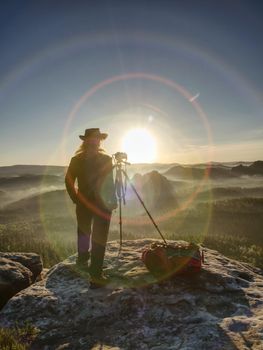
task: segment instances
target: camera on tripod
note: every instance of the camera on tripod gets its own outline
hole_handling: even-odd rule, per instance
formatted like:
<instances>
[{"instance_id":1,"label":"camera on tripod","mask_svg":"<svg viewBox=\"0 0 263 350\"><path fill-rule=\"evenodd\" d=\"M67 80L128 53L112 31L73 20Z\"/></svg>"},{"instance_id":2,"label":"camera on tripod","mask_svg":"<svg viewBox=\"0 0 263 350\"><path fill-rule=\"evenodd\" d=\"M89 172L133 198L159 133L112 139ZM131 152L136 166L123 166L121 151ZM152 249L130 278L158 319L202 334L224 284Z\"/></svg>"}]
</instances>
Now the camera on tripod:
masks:
<instances>
[{"instance_id":1,"label":"camera on tripod","mask_svg":"<svg viewBox=\"0 0 263 350\"><path fill-rule=\"evenodd\" d=\"M151 221L162 238L165 244L167 243L159 228L148 210L136 189L126 173L126 166L131 164L127 162L127 154L123 152L118 152L112 155L114 164L112 168L116 170L115 182L114 180L115 191L119 205L119 214L120 236L120 246L119 253L120 255L122 244L122 202L125 206L126 203L125 196L126 195L127 183L128 182L137 197L139 201L142 205ZM123 178L124 175L124 180Z\"/></svg>"},{"instance_id":2,"label":"camera on tripod","mask_svg":"<svg viewBox=\"0 0 263 350\"><path fill-rule=\"evenodd\" d=\"M122 152L118 152L113 155L116 161L116 162L120 163L121 162L126 162L128 157L127 158L127 153Z\"/></svg>"}]
</instances>

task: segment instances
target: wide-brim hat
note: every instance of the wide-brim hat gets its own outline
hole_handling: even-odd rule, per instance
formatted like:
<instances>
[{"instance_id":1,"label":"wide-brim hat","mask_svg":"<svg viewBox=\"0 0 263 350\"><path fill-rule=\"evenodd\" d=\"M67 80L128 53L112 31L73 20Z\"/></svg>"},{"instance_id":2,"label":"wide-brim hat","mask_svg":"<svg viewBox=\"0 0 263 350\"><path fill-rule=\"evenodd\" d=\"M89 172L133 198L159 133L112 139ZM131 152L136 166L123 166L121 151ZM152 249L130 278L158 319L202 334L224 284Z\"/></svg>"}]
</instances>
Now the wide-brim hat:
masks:
<instances>
[{"instance_id":1,"label":"wide-brim hat","mask_svg":"<svg viewBox=\"0 0 263 350\"><path fill-rule=\"evenodd\" d=\"M85 130L85 134L83 135L79 135L80 139L83 140L87 139L88 138L98 138L103 140L107 138L108 134L106 133L101 133L99 128L90 128Z\"/></svg>"}]
</instances>

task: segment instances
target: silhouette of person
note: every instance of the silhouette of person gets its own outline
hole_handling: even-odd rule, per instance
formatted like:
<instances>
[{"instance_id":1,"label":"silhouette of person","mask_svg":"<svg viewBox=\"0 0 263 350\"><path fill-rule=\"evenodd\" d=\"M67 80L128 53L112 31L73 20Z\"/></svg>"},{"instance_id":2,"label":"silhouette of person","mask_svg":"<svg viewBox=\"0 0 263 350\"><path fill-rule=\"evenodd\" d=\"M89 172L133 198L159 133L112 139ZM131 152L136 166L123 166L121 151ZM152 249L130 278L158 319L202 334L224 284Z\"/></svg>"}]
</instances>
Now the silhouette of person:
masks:
<instances>
[{"instance_id":1,"label":"silhouette of person","mask_svg":"<svg viewBox=\"0 0 263 350\"><path fill-rule=\"evenodd\" d=\"M112 212L112 210L117 208L117 202L114 185L112 159L101 148L101 141L105 139L108 135L105 133L101 133L99 128L85 129L85 134L79 136L83 142L71 160L65 178L65 183L67 191L71 199L76 205L76 210L78 241L78 252L77 265L83 268L87 267L91 277L91 286L95 288L107 283L107 279L103 276L102 269ZM88 259L91 258L90 265L88 269ZM77 179L78 189L74 185Z\"/></svg>"}]
</instances>

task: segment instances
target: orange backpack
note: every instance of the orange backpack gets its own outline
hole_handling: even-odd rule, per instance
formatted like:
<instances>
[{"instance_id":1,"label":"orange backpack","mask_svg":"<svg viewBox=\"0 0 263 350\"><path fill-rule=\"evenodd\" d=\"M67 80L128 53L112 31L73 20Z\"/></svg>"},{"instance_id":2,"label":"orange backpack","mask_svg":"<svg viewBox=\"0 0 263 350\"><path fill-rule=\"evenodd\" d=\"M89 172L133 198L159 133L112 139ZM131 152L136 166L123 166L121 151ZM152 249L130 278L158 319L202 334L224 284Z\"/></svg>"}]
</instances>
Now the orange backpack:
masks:
<instances>
[{"instance_id":1,"label":"orange backpack","mask_svg":"<svg viewBox=\"0 0 263 350\"><path fill-rule=\"evenodd\" d=\"M145 249L142 254L142 260L148 269L155 277L160 278L166 278L171 277L177 274L197 273L201 271L202 264L204 261L204 255L199 246L193 243L178 243L168 244L157 242L153 242L150 247Z\"/></svg>"}]
</instances>

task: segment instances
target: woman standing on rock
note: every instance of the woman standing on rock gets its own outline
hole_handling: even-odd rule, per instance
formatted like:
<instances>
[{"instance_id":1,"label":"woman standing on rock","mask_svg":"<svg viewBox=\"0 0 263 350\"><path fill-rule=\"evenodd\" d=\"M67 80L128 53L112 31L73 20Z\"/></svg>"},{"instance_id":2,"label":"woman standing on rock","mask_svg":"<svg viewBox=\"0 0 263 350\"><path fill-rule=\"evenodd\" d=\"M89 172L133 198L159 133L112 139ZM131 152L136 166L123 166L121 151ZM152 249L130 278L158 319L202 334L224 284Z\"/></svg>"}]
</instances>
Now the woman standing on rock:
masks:
<instances>
[{"instance_id":1,"label":"woman standing on rock","mask_svg":"<svg viewBox=\"0 0 263 350\"><path fill-rule=\"evenodd\" d=\"M107 279L102 275L102 269L110 223L112 211L117 207L113 177L112 159L100 148L102 140L109 136L105 133L101 133L99 128L85 129L85 134L79 136L83 142L71 160L65 178L65 182L67 191L72 200L76 205L76 209L78 240L78 253L77 264L81 267L87 267L89 258L91 257L91 263L89 268L89 272L91 276L91 286L98 287L107 283ZM78 189L75 188L76 179L78 183Z\"/></svg>"}]
</instances>

